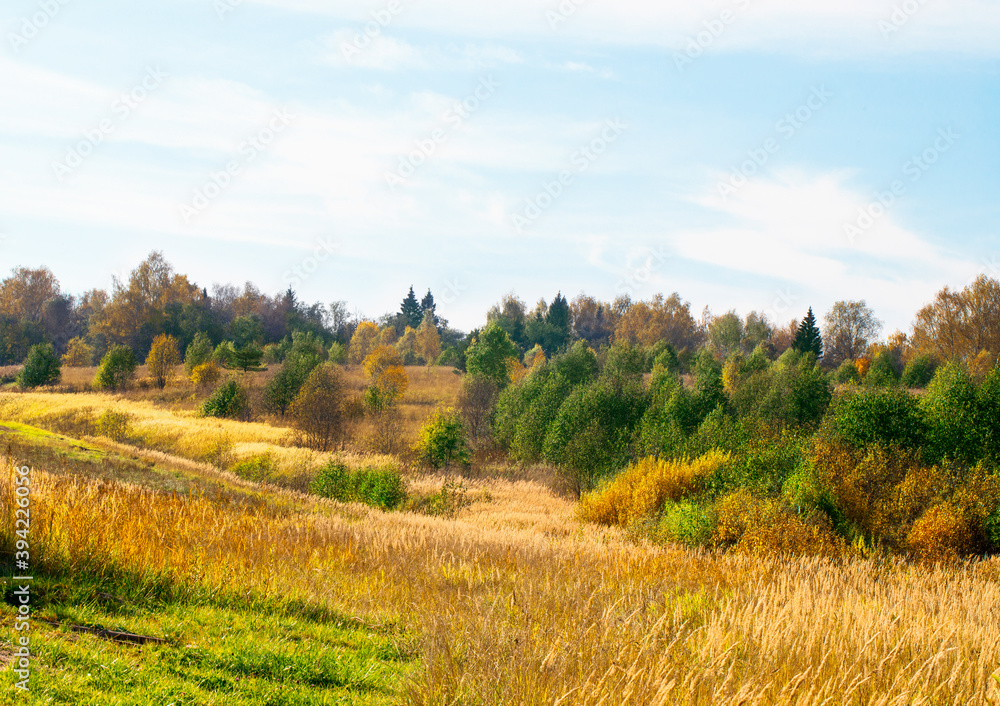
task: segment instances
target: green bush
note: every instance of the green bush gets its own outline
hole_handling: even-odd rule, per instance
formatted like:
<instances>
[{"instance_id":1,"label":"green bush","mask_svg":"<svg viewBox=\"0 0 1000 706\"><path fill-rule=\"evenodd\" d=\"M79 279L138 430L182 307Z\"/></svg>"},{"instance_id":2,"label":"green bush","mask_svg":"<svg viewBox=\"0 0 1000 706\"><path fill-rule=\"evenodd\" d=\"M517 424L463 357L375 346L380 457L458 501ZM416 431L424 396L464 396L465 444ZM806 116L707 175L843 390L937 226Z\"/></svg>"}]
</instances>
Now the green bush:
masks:
<instances>
[{"instance_id":1,"label":"green bush","mask_svg":"<svg viewBox=\"0 0 1000 706\"><path fill-rule=\"evenodd\" d=\"M938 369L920 402L920 408L927 425L927 460L936 461L946 458L954 458L973 464L984 454L981 443L976 383L970 374L958 362L949 362Z\"/></svg>"},{"instance_id":2,"label":"green bush","mask_svg":"<svg viewBox=\"0 0 1000 706\"><path fill-rule=\"evenodd\" d=\"M332 461L319 471L310 485L310 489L314 494L344 502L358 502L385 510L396 509L406 498L406 489L401 473L396 468L365 468L354 470L348 469L344 464Z\"/></svg>"},{"instance_id":3,"label":"green bush","mask_svg":"<svg viewBox=\"0 0 1000 706\"><path fill-rule=\"evenodd\" d=\"M865 385L871 387L890 387L896 385L900 380L900 374L897 368L897 363L893 354L888 351L882 351L872 361L864 380Z\"/></svg>"},{"instance_id":4,"label":"green bush","mask_svg":"<svg viewBox=\"0 0 1000 706\"><path fill-rule=\"evenodd\" d=\"M859 448L874 444L886 446L895 444L907 449L916 449L924 444L927 432L917 398L905 390L896 388L880 389L863 389L839 398L831 412L830 418L835 434L851 445Z\"/></svg>"},{"instance_id":5,"label":"green bush","mask_svg":"<svg viewBox=\"0 0 1000 706\"><path fill-rule=\"evenodd\" d=\"M572 390L572 386L567 379L557 372L555 366L547 364L526 376L522 381L503 390L498 397L494 419L493 436L498 444L509 451L511 458L521 461L534 462L541 459L545 437L563 402Z\"/></svg>"},{"instance_id":6,"label":"green bush","mask_svg":"<svg viewBox=\"0 0 1000 706\"><path fill-rule=\"evenodd\" d=\"M99 390L121 391L127 389L133 382L138 364L134 353L131 348L121 345L115 345L103 357L94 381L94 387Z\"/></svg>"},{"instance_id":7,"label":"green bush","mask_svg":"<svg viewBox=\"0 0 1000 706\"><path fill-rule=\"evenodd\" d=\"M927 386L933 378L937 368L936 363L932 357L928 355L923 355L909 361L904 368L901 379L902 384L906 387L911 388L923 388Z\"/></svg>"},{"instance_id":8,"label":"green bush","mask_svg":"<svg viewBox=\"0 0 1000 706\"><path fill-rule=\"evenodd\" d=\"M857 367L854 361L845 359L833 374L833 380L839 384L859 384L861 380Z\"/></svg>"},{"instance_id":9,"label":"green bush","mask_svg":"<svg viewBox=\"0 0 1000 706\"><path fill-rule=\"evenodd\" d=\"M584 340L579 340L565 352L554 357L551 362L557 372L565 378L573 386L587 383L596 378L599 372L599 368L597 356Z\"/></svg>"},{"instance_id":10,"label":"green bush","mask_svg":"<svg viewBox=\"0 0 1000 706\"><path fill-rule=\"evenodd\" d=\"M236 462L228 469L234 474L251 481L259 482L271 480L277 471L277 461L271 453L266 453Z\"/></svg>"},{"instance_id":11,"label":"green bush","mask_svg":"<svg viewBox=\"0 0 1000 706\"><path fill-rule=\"evenodd\" d=\"M29 389L58 382L61 375L61 365L59 357L55 353L52 343L45 343L32 346L21 370L16 377L18 385L24 389Z\"/></svg>"},{"instance_id":12,"label":"green bush","mask_svg":"<svg viewBox=\"0 0 1000 706\"><path fill-rule=\"evenodd\" d=\"M655 531L658 539L678 542L691 547L708 546L716 527L717 519L714 508L687 498L678 502L668 502L659 519Z\"/></svg>"},{"instance_id":13,"label":"green bush","mask_svg":"<svg viewBox=\"0 0 1000 706\"><path fill-rule=\"evenodd\" d=\"M128 440L132 430L131 425L133 418L132 414L111 409L108 409L98 418L95 424L95 433L100 436L103 436L117 442L123 442Z\"/></svg>"},{"instance_id":14,"label":"green bush","mask_svg":"<svg viewBox=\"0 0 1000 706\"><path fill-rule=\"evenodd\" d=\"M418 441L414 447L419 459L435 469L447 468L453 463L467 465L469 460L469 452L466 441L466 434L464 424L460 416L455 410L438 408L421 428Z\"/></svg>"},{"instance_id":15,"label":"green bush","mask_svg":"<svg viewBox=\"0 0 1000 706\"><path fill-rule=\"evenodd\" d=\"M248 392L237 380L230 379L218 387L206 400L203 404L201 410L203 416L225 418L244 419L249 415L250 405Z\"/></svg>"}]
</instances>

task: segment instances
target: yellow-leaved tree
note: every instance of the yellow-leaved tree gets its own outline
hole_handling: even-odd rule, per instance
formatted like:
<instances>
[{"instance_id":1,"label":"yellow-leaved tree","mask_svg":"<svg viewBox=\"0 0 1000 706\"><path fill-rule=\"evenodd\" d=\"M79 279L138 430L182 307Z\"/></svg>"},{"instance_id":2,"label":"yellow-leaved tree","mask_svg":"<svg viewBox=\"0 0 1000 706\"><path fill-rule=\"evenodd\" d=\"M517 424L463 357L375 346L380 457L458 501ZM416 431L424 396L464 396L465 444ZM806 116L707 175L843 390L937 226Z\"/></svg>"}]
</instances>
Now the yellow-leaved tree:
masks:
<instances>
[{"instance_id":1,"label":"yellow-leaved tree","mask_svg":"<svg viewBox=\"0 0 1000 706\"><path fill-rule=\"evenodd\" d=\"M366 358L364 362L364 369L369 381L369 386L367 396L368 406L375 411L380 411L394 406L404 394L408 384L408 376L404 369L402 357L396 349L388 346L378 346Z\"/></svg>"},{"instance_id":2,"label":"yellow-leaved tree","mask_svg":"<svg viewBox=\"0 0 1000 706\"><path fill-rule=\"evenodd\" d=\"M151 349L146 361L150 377L159 388L163 389L173 377L174 368L181 364L182 360L178 347L177 339L171 335L161 334L154 339Z\"/></svg>"},{"instance_id":3,"label":"yellow-leaved tree","mask_svg":"<svg viewBox=\"0 0 1000 706\"><path fill-rule=\"evenodd\" d=\"M92 365L92 362L94 350L92 346L88 345L83 337L75 337L68 342L66 352L62 357L62 364L67 367L86 367Z\"/></svg>"},{"instance_id":4,"label":"yellow-leaved tree","mask_svg":"<svg viewBox=\"0 0 1000 706\"><path fill-rule=\"evenodd\" d=\"M416 331L416 354L423 359L428 366L435 364L441 353L440 335L433 320L433 314L428 310L425 314L422 323Z\"/></svg>"},{"instance_id":5,"label":"yellow-leaved tree","mask_svg":"<svg viewBox=\"0 0 1000 706\"><path fill-rule=\"evenodd\" d=\"M371 321L362 321L357 327L351 339L349 346L348 361L352 364L361 364L375 346L379 335L379 331L377 325Z\"/></svg>"}]
</instances>

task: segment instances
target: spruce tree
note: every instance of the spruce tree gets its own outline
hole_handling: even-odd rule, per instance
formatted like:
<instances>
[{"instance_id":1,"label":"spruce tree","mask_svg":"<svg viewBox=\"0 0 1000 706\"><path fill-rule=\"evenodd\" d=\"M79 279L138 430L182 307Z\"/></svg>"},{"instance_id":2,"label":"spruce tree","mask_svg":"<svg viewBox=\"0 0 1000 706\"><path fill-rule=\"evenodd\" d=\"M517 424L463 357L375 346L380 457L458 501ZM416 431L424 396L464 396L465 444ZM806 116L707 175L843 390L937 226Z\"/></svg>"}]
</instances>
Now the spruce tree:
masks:
<instances>
[{"instance_id":1,"label":"spruce tree","mask_svg":"<svg viewBox=\"0 0 1000 706\"><path fill-rule=\"evenodd\" d=\"M404 326L408 326L415 329L420 325L423 319L423 310L415 295L413 287L411 286L407 296L402 302L400 312L403 319Z\"/></svg>"},{"instance_id":2,"label":"spruce tree","mask_svg":"<svg viewBox=\"0 0 1000 706\"><path fill-rule=\"evenodd\" d=\"M427 293L421 301L421 309L423 313L430 312L432 321L435 327L440 326L440 321L436 314L436 303L430 289L428 289Z\"/></svg>"},{"instance_id":3,"label":"spruce tree","mask_svg":"<svg viewBox=\"0 0 1000 706\"><path fill-rule=\"evenodd\" d=\"M800 325L795 339L792 345L792 348L802 353L814 353L817 359L822 358L822 338L815 319L812 308L810 307L806 316L802 321Z\"/></svg>"}]
</instances>

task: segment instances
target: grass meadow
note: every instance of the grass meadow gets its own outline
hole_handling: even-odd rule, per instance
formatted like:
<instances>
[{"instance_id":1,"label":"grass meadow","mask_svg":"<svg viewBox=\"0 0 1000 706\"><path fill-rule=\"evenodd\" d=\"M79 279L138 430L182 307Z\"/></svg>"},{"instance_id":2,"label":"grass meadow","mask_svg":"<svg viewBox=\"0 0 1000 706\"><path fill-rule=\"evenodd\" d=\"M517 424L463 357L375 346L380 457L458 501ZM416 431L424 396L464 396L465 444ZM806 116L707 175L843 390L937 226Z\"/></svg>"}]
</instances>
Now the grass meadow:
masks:
<instances>
[{"instance_id":1,"label":"grass meadow","mask_svg":"<svg viewBox=\"0 0 1000 706\"><path fill-rule=\"evenodd\" d=\"M649 542L622 529L581 522L576 499L561 491L552 470L482 459L461 477L411 469L405 443L439 402L453 402L460 379L448 369L411 370L399 450L387 455L360 444L324 455L302 447L295 433L279 419L233 422L197 417L198 393L184 383L117 396L83 392L89 371L69 369L59 392L0 393L0 551L13 551L14 465L32 466L30 543L33 567L32 684L22 703L142 704L1000 704L1000 559L931 564L879 556L801 557L712 552ZM417 502L391 513L302 493L316 469L334 457L350 467L396 463L415 498L453 498L442 511ZM95 420L109 408L130 415L127 430L114 440L95 433ZM126 646L91 633L106 628L162 639L152 644ZM237 473L243 460L271 458L260 478ZM0 620L12 628L15 614L8 581ZM15 676L9 665L0 672L0 689L12 695ZM13 646L0 640L0 663L11 663ZM362 385L360 371L352 370L351 385Z\"/></svg>"}]
</instances>

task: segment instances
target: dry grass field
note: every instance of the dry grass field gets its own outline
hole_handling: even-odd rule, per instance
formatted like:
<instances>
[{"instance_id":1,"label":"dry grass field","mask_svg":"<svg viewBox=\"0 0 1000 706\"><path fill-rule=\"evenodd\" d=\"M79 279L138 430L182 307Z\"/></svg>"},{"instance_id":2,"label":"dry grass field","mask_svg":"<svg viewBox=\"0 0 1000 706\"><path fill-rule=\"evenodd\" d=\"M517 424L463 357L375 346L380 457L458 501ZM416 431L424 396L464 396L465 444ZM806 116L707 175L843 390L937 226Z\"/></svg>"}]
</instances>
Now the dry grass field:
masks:
<instances>
[{"instance_id":1,"label":"dry grass field","mask_svg":"<svg viewBox=\"0 0 1000 706\"><path fill-rule=\"evenodd\" d=\"M251 424L196 417L189 388L113 397L91 393L0 393L0 441L14 439L16 422L61 432L67 438L48 441L99 460L44 454L39 440L0 446L1 541L12 544L13 464L32 464L32 550L52 578L37 618L100 622L168 637L165 646L122 646L36 622L38 703L142 703L705 704L1000 704L1000 559L934 566L887 559L821 559L697 552L639 541L622 531L580 522L576 502L554 491L544 469L509 469L505 477L482 468L462 479L407 471L409 490L419 496L458 482L462 501L445 515L381 511L357 504L346 505L231 475L211 460L223 438L233 458L274 453L283 474L314 468L325 460L298 446L290 430L266 418ZM439 401L453 401L459 378L445 370L413 370L405 409L408 435ZM133 438L115 442L86 435L86 421L110 407L133 414ZM137 604L133 610L111 610L92 597L109 593ZM397 460L349 448L355 464ZM128 462L143 466L123 481L115 469ZM10 626L14 608L3 605L0 616Z\"/></svg>"}]
</instances>

